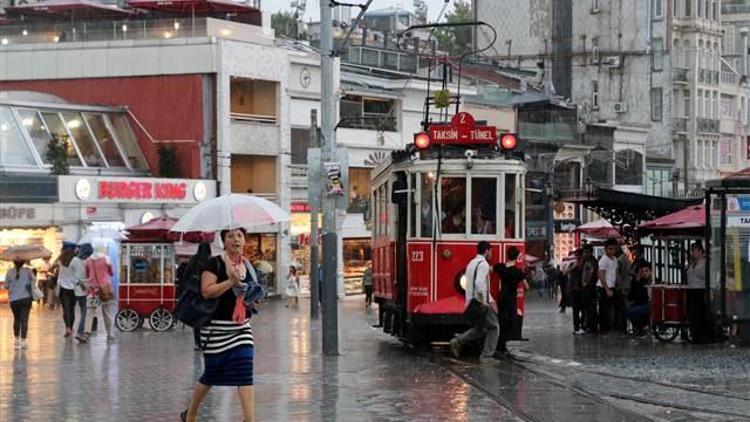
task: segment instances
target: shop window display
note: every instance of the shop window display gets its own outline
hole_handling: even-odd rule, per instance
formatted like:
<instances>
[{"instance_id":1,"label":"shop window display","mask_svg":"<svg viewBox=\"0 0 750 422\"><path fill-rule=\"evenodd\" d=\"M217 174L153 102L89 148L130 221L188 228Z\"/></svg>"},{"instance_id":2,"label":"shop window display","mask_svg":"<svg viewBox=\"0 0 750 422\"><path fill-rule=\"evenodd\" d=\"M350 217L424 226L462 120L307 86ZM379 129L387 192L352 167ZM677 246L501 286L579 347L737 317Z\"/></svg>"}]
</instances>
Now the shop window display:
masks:
<instances>
[{"instance_id":1,"label":"shop window display","mask_svg":"<svg viewBox=\"0 0 750 422\"><path fill-rule=\"evenodd\" d=\"M255 268L265 273L267 277L267 287L269 292L278 292L276 268L277 254L277 241L276 234L269 234L247 233L244 255L251 261Z\"/></svg>"},{"instance_id":2,"label":"shop window display","mask_svg":"<svg viewBox=\"0 0 750 422\"><path fill-rule=\"evenodd\" d=\"M343 248L344 286L346 294L357 294L363 292L362 277L366 264L371 258L371 242L369 238L343 239Z\"/></svg>"}]
</instances>

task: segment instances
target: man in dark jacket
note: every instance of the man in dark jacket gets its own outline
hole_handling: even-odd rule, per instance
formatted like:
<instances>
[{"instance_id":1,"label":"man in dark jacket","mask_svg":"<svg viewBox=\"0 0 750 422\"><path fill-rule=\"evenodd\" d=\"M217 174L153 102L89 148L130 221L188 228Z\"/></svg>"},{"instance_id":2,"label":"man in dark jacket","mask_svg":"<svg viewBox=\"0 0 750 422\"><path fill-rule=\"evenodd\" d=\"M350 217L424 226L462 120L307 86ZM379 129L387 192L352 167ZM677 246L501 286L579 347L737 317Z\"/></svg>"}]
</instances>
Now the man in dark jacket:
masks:
<instances>
[{"instance_id":1,"label":"man in dark jacket","mask_svg":"<svg viewBox=\"0 0 750 422\"><path fill-rule=\"evenodd\" d=\"M493 271L500 277L500 291L498 305L498 315L500 323L500 335L498 341L497 354L508 356L507 341L513 337L514 330L517 312L517 290L518 286L525 278L524 272L517 267L517 260L520 253L515 247L511 247L507 253L507 262L494 265Z\"/></svg>"},{"instance_id":2,"label":"man in dark jacket","mask_svg":"<svg viewBox=\"0 0 750 422\"><path fill-rule=\"evenodd\" d=\"M639 263L640 266L637 271L638 277L632 280L628 296L629 305L627 309L627 315L633 326L633 336L640 337L648 334L647 330L649 318L649 305L648 286L651 284L652 272L651 264L645 261Z\"/></svg>"}]
</instances>

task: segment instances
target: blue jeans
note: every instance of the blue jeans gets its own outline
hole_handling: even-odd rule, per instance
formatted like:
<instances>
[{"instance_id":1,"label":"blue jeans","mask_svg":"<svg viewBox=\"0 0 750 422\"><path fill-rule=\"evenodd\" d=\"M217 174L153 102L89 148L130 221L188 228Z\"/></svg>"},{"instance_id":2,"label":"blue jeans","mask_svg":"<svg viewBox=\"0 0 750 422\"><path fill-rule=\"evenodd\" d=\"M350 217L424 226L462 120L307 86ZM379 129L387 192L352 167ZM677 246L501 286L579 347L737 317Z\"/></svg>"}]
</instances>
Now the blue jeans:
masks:
<instances>
[{"instance_id":1,"label":"blue jeans","mask_svg":"<svg viewBox=\"0 0 750 422\"><path fill-rule=\"evenodd\" d=\"M649 317L649 304L643 304L641 305L633 305L629 307L627 311L628 317L633 325L636 333L644 329L648 325Z\"/></svg>"},{"instance_id":2,"label":"blue jeans","mask_svg":"<svg viewBox=\"0 0 750 422\"><path fill-rule=\"evenodd\" d=\"M76 302L80 310L80 318L79 323L77 329L77 335L82 337L84 334L85 324L87 309L86 303L87 304L86 296L76 296Z\"/></svg>"}]
</instances>

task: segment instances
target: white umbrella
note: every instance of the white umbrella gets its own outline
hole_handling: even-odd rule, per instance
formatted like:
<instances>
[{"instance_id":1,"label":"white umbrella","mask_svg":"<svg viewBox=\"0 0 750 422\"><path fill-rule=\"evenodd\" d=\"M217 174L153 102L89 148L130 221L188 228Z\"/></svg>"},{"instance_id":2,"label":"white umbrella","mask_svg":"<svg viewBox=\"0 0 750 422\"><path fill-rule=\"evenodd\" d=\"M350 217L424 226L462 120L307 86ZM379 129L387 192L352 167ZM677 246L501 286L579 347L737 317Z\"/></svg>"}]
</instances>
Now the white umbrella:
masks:
<instances>
[{"instance_id":1,"label":"white umbrella","mask_svg":"<svg viewBox=\"0 0 750 422\"><path fill-rule=\"evenodd\" d=\"M201 203L192 208L172 227L171 232L208 232L236 228L249 228L271 224L291 221L291 215L275 204L265 199L253 195L227 194Z\"/></svg>"},{"instance_id":2,"label":"white umbrella","mask_svg":"<svg viewBox=\"0 0 750 422\"><path fill-rule=\"evenodd\" d=\"M126 239L127 237L125 232L121 230L117 230L112 228L94 227L89 229L79 241L78 244L87 243L94 243L95 240L101 239L118 241Z\"/></svg>"},{"instance_id":3,"label":"white umbrella","mask_svg":"<svg viewBox=\"0 0 750 422\"><path fill-rule=\"evenodd\" d=\"M51 252L43 246L35 245L19 245L17 246L13 246L4 251L0 256L0 260L7 261L13 261L18 260L25 261L29 261L40 258L51 257Z\"/></svg>"}]
</instances>

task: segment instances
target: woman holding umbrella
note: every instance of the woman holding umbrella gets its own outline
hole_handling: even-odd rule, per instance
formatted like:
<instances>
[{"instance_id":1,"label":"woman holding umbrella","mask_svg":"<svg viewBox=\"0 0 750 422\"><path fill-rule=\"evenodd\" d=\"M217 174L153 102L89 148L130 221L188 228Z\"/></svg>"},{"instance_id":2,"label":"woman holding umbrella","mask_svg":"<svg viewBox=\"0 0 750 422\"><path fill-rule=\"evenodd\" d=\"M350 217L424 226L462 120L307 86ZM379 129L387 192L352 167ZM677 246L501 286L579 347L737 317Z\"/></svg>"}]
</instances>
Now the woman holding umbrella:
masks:
<instances>
[{"instance_id":1,"label":"woman holding umbrella","mask_svg":"<svg viewBox=\"0 0 750 422\"><path fill-rule=\"evenodd\" d=\"M223 253L210 259L201 276L201 291L204 298L209 299L218 298L218 304L210 322L201 329L200 333L204 359L204 372L194 389L193 395L188 409L181 414L181 420L192 422L196 420L199 407L212 386L237 386L245 421L250 422L254 421L253 359L254 355L253 335L244 302L244 291L250 283L257 280L253 267L242 255L245 243L245 229L239 228L230 230L221 230L221 238L225 248Z\"/></svg>"},{"instance_id":2,"label":"woman holding umbrella","mask_svg":"<svg viewBox=\"0 0 750 422\"><path fill-rule=\"evenodd\" d=\"M35 277L31 269L24 266L25 261L21 259L15 259L13 268L7 272L5 279L8 287L10 305L13 315L13 330L15 341L15 348L21 348L25 349L27 346L26 340L28 328L28 322L32 301L31 289L33 283L37 283Z\"/></svg>"}]
</instances>

